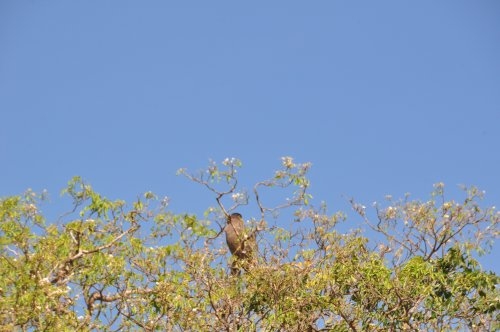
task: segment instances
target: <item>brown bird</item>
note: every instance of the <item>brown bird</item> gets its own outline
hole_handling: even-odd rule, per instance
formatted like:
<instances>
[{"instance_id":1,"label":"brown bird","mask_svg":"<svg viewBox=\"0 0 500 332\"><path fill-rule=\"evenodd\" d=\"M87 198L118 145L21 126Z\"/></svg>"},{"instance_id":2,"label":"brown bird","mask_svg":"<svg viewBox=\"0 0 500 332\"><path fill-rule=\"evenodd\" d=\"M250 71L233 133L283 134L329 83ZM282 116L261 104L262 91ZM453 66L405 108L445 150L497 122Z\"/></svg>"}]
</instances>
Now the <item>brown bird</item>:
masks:
<instances>
[{"instance_id":1,"label":"brown bird","mask_svg":"<svg viewBox=\"0 0 500 332\"><path fill-rule=\"evenodd\" d=\"M227 217L227 224L224 229L226 236L226 241L230 251L237 259L233 263L231 268L232 274L238 274L239 271L238 264L246 270L248 270L248 265L255 262L257 248L255 232L249 234L245 227L242 215L238 213L234 213Z\"/></svg>"}]
</instances>

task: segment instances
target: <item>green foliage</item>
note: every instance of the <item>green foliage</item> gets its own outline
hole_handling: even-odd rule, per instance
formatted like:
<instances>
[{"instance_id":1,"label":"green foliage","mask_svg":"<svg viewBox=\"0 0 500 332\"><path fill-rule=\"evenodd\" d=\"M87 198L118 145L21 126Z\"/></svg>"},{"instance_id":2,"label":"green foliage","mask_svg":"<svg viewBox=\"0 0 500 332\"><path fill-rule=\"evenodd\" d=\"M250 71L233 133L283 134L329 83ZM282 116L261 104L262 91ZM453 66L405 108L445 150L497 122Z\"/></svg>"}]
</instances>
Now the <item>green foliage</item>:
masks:
<instances>
[{"instance_id":1,"label":"green foliage","mask_svg":"<svg viewBox=\"0 0 500 332\"><path fill-rule=\"evenodd\" d=\"M270 179L257 183L252 190L257 213L248 224L258 236L259 256L255 266L238 276L229 275L229 254L220 235L226 213L251 202L246 191L238 191L236 174L243 164L237 159L226 159L220 166L212 161L206 171L190 176L186 169L179 172L213 192L217 207L209 207L204 219L190 214L175 214L168 210L168 201L148 192L130 206L120 200L110 200L97 193L79 177L73 178L63 192L73 199L73 210L58 222L47 222L39 210L44 198L32 192L0 199L0 331L25 330L72 331L85 330L204 331L208 330L241 331L309 331L328 330L341 331L450 330L491 331L500 329L500 305L499 278L495 273L484 271L474 257L475 253L485 253L498 234L499 214L493 209L480 207L481 192L475 188L465 188L465 199L459 202L444 199L444 185L437 184L428 201L388 199L387 206L375 205L375 223L361 204L351 203L380 243L371 241L358 228L341 234L336 226L347 218L344 213L327 214L324 204L319 208L311 206L307 173L311 164L296 164L291 157L285 157L279 170ZM281 202L264 204L265 191L278 189L288 196ZM291 220L283 220L287 210ZM223 200L231 202L226 210Z\"/></svg>"}]
</instances>

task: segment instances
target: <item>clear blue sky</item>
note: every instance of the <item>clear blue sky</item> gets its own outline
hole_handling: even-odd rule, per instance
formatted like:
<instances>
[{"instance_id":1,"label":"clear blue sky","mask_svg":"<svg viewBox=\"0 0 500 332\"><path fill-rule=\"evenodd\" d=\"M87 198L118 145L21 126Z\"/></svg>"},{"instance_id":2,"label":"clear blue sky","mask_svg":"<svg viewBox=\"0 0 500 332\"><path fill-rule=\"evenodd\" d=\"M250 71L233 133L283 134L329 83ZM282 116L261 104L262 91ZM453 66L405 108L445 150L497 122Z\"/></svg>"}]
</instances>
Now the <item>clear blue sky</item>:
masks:
<instances>
[{"instance_id":1,"label":"clear blue sky","mask_svg":"<svg viewBox=\"0 0 500 332\"><path fill-rule=\"evenodd\" d=\"M477 185L486 191L485 205L500 205L500 1L252 1L80 1L2 0L0 6L0 196L22 193L26 188L47 189L56 205L59 199L59 192L73 175L80 175L107 197L133 199L147 189L172 198L172 209L199 213L214 202L204 189L174 175L180 166L195 170L205 166L209 158L237 157L243 160L242 183L247 185L270 176L285 154L313 163L311 191L317 204L325 199L333 210L349 210L345 197L353 197L367 205L389 194L398 197L408 192L425 201L433 183L443 181L455 199L459 199L457 184ZM486 266L500 272L500 264L492 257L484 261Z\"/></svg>"}]
</instances>

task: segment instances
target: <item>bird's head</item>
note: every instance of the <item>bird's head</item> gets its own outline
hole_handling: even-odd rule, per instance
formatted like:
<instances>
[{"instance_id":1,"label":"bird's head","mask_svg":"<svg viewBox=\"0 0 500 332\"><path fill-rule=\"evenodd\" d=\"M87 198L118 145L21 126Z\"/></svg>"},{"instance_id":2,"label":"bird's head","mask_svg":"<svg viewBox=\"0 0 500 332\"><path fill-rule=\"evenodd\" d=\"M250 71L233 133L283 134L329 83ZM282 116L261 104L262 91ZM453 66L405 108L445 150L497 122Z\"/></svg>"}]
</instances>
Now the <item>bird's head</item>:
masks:
<instances>
[{"instance_id":1,"label":"bird's head","mask_svg":"<svg viewBox=\"0 0 500 332\"><path fill-rule=\"evenodd\" d=\"M239 213L232 213L227 219L227 223L231 223L233 219L234 220L243 220L242 215Z\"/></svg>"}]
</instances>

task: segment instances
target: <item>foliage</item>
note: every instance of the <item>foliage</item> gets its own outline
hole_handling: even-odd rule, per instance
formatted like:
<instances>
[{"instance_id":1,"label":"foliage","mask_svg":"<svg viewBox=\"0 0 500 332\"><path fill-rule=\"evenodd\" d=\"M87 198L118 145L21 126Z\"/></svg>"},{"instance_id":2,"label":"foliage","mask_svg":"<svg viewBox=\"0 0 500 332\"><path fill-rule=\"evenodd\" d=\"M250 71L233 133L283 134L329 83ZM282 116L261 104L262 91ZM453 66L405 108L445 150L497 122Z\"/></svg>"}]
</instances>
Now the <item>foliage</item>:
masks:
<instances>
[{"instance_id":1,"label":"foliage","mask_svg":"<svg viewBox=\"0 0 500 332\"><path fill-rule=\"evenodd\" d=\"M210 189L219 206L209 208L203 218L187 214L178 215L168 211L168 202L148 193L131 205L119 200L109 200L96 192L79 177L73 178L63 192L73 200L73 210L56 222L47 222L40 211L43 197L29 191L23 195L0 199L0 326L3 331L53 330L62 331L98 330L193 331L211 330L230 331L305 331L332 330L339 331L452 330L491 331L500 329L500 295L497 275L483 270L475 259L475 253L484 253L498 235L499 213L492 208L480 208L482 193L475 188L465 188L465 199L461 202L444 200L444 184L437 184L428 201L389 199L386 205L374 205L374 220L362 205L352 201L352 205L379 242L370 241L358 230L341 233L336 225L346 219L343 213L327 214L325 206L311 207L307 173L311 164L296 164L291 157L284 157L282 167L271 179L256 183L251 195L238 189L237 172L242 165L238 159L227 159L220 165L212 162L206 170L194 175L180 169L180 173ZM259 261L252 269L238 276L229 275L229 252L219 237L227 213L254 201L259 212L248 224L258 236ZM275 188L291 195L275 205L264 204L263 192ZM226 209L222 201L230 199L232 205ZM291 211L288 224L283 219L287 211Z\"/></svg>"}]
</instances>

